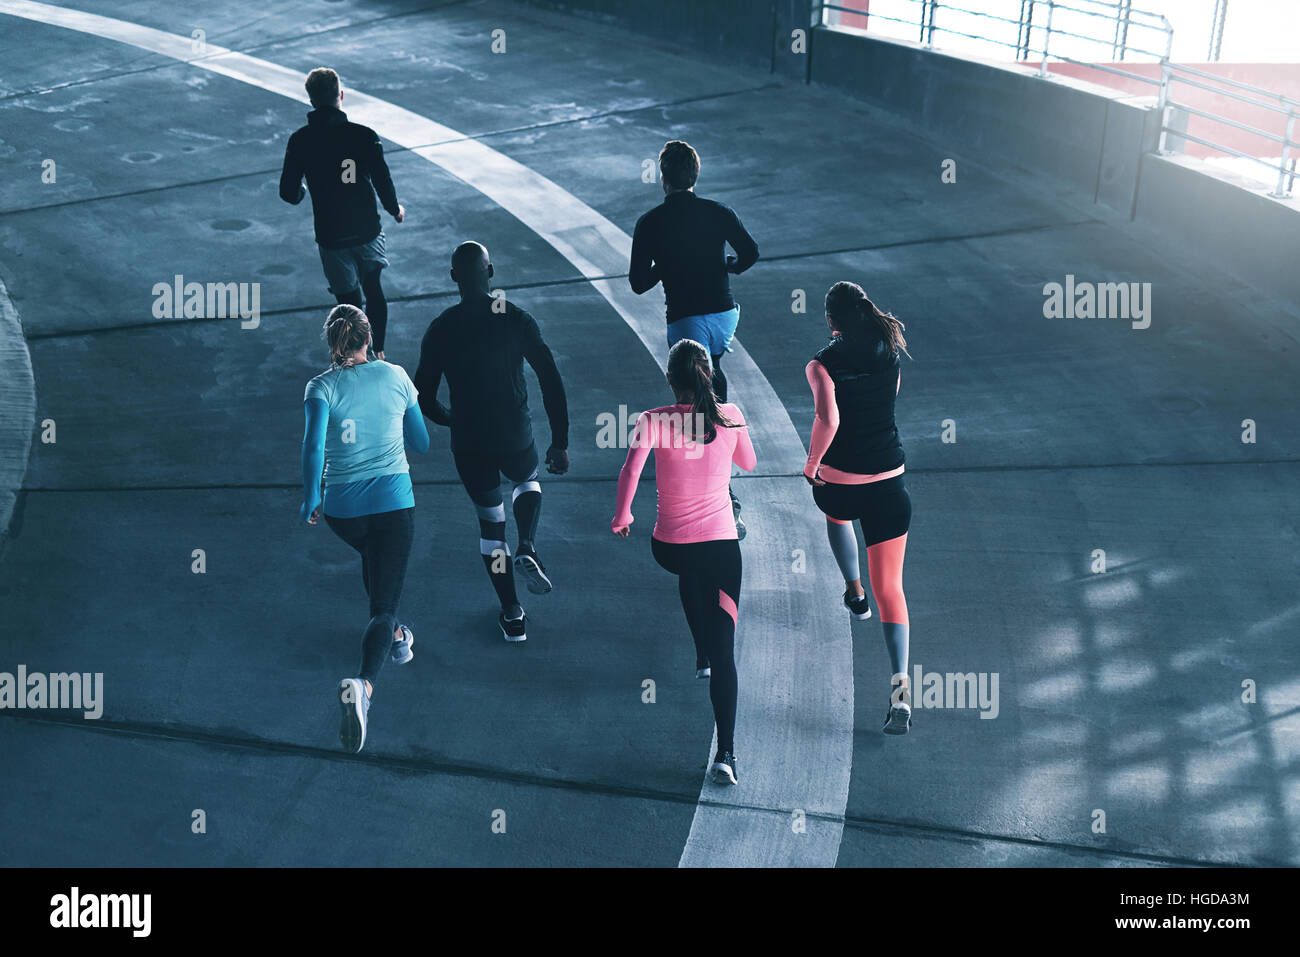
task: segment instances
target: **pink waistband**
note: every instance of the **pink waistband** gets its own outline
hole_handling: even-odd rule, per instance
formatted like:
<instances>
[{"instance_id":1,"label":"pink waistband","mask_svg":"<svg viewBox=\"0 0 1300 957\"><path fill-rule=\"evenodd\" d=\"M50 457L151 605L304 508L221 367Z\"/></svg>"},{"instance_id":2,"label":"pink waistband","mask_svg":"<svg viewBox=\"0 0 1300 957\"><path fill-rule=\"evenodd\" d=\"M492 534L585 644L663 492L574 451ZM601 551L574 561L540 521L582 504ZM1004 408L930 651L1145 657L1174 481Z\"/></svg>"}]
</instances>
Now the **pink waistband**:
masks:
<instances>
[{"instance_id":1,"label":"pink waistband","mask_svg":"<svg viewBox=\"0 0 1300 957\"><path fill-rule=\"evenodd\" d=\"M886 480L904 473L903 465L887 472L866 475L839 470L823 464L818 473L819 477L826 481L838 484L848 484L852 485L873 483Z\"/></svg>"}]
</instances>

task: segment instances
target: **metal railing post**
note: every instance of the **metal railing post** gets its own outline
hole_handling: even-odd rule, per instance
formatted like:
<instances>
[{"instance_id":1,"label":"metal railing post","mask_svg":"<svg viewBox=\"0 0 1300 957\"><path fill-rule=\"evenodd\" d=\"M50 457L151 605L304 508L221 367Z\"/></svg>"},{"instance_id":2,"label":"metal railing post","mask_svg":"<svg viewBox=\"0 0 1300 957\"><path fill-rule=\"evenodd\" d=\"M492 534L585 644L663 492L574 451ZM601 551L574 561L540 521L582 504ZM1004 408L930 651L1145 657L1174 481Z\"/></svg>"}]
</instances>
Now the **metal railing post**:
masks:
<instances>
[{"instance_id":1,"label":"metal railing post","mask_svg":"<svg viewBox=\"0 0 1300 957\"><path fill-rule=\"evenodd\" d=\"M1157 149L1157 153L1162 155L1166 153L1167 139L1167 128L1169 124L1169 103L1170 89L1173 79L1170 59L1172 50L1173 30L1167 19L1161 14L1160 21L1166 33L1165 53L1161 60L1161 76L1158 100L1158 107L1160 119L1160 130Z\"/></svg>"},{"instance_id":2,"label":"metal railing post","mask_svg":"<svg viewBox=\"0 0 1300 957\"><path fill-rule=\"evenodd\" d=\"M1029 42L1027 27L1031 29L1033 17L1033 10L1034 0L1021 0L1021 7L1016 52L1016 61L1028 59L1028 48Z\"/></svg>"},{"instance_id":3,"label":"metal railing post","mask_svg":"<svg viewBox=\"0 0 1300 957\"><path fill-rule=\"evenodd\" d=\"M1209 55L1210 61L1215 62L1219 61L1228 4L1227 0L1215 0L1215 8L1213 16Z\"/></svg>"},{"instance_id":4,"label":"metal railing post","mask_svg":"<svg viewBox=\"0 0 1300 957\"><path fill-rule=\"evenodd\" d=\"M1114 39L1112 45L1112 61L1123 61L1126 52L1127 36L1130 21L1132 0L1120 0L1116 7L1116 19Z\"/></svg>"},{"instance_id":5,"label":"metal railing post","mask_svg":"<svg viewBox=\"0 0 1300 957\"><path fill-rule=\"evenodd\" d=\"M1283 148L1278 177L1275 190L1271 195L1277 198L1285 198L1288 194L1285 187L1286 173L1287 166L1291 156L1291 144L1294 140L1296 115L1293 109L1288 112L1285 134L1286 143L1283 144Z\"/></svg>"},{"instance_id":6,"label":"metal railing post","mask_svg":"<svg viewBox=\"0 0 1300 957\"><path fill-rule=\"evenodd\" d=\"M1128 36L1132 21L1132 0L1126 0L1124 11L1123 27L1119 45L1119 60L1123 62L1127 53L1127 44Z\"/></svg>"},{"instance_id":7,"label":"metal railing post","mask_svg":"<svg viewBox=\"0 0 1300 957\"><path fill-rule=\"evenodd\" d=\"M1050 44L1051 30L1055 0L1047 0L1048 8L1042 55L1042 59L1040 65L1039 76L1044 78L1048 75L1047 62L1049 53L1048 52Z\"/></svg>"},{"instance_id":8,"label":"metal railing post","mask_svg":"<svg viewBox=\"0 0 1300 957\"><path fill-rule=\"evenodd\" d=\"M1157 148L1157 153L1164 155L1166 151L1166 143L1168 122L1169 94L1171 79L1171 67L1167 60L1161 63L1161 76L1158 99L1158 109L1160 125L1160 130Z\"/></svg>"},{"instance_id":9,"label":"metal railing post","mask_svg":"<svg viewBox=\"0 0 1300 957\"><path fill-rule=\"evenodd\" d=\"M927 46L933 46L933 38L935 14L940 0L931 0L929 10L929 14L926 29L926 40L925 42Z\"/></svg>"}]
</instances>

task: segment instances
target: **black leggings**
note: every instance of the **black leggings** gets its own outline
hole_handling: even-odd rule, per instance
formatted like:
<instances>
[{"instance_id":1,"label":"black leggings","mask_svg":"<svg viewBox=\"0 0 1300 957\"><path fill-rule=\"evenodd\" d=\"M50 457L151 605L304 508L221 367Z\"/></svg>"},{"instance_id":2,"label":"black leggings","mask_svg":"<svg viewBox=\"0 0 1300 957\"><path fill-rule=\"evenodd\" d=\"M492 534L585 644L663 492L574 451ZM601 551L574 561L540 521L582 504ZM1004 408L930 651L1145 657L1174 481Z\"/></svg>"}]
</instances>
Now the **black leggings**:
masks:
<instances>
[{"instance_id":1,"label":"black leggings","mask_svg":"<svg viewBox=\"0 0 1300 957\"><path fill-rule=\"evenodd\" d=\"M712 368L712 387L715 394L720 402L726 402L728 394L727 383L727 379L720 366L722 355L711 356Z\"/></svg>"},{"instance_id":2,"label":"black leggings","mask_svg":"<svg viewBox=\"0 0 1300 957\"><path fill-rule=\"evenodd\" d=\"M734 639L740 596L742 565L739 543L736 539L674 544L652 538L652 553L662 568L678 576L680 597L696 648L698 667L711 667L710 690L720 751L733 751L738 689L737 671L734 660Z\"/></svg>"},{"instance_id":3,"label":"black leggings","mask_svg":"<svg viewBox=\"0 0 1300 957\"><path fill-rule=\"evenodd\" d=\"M397 612L413 538L413 507L351 518L324 517L331 530L361 555L363 583L369 598L370 618L363 639L359 676L374 683L385 661L390 655L397 625Z\"/></svg>"},{"instance_id":4,"label":"black leggings","mask_svg":"<svg viewBox=\"0 0 1300 957\"><path fill-rule=\"evenodd\" d=\"M382 268L373 268L365 271L361 276L361 287L346 294L334 296L340 304L350 304L362 309L364 295L364 311L371 326L372 340L372 348L377 353L385 351L386 330L388 313L386 298L381 283Z\"/></svg>"}]
</instances>

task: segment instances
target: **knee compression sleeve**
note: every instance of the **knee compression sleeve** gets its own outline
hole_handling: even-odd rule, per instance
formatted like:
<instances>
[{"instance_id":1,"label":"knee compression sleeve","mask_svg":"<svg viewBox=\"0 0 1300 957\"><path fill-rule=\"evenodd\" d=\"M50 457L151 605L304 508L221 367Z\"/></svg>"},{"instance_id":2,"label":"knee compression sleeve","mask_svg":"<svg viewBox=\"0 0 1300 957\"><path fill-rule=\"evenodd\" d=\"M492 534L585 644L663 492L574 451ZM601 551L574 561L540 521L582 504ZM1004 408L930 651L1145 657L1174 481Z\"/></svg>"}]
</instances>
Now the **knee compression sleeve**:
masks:
<instances>
[{"instance_id":1,"label":"knee compression sleeve","mask_svg":"<svg viewBox=\"0 0 1300 957\"><path fill-rule=\"evenodd\" d=\"M539 522L542 497L540 484L536 479L536 472L533 477L515 485L512 497L512 505L518 532L520 546L531 546L534 540Z\"/></svg>"},{"instance_id":2,"label":"knee compression sleeve","mask_svg":"<svg viewBox=\"0 0 1300 957\"><path fill-rule=\"evenodd\" d=\"M505 538L505 512L503 502L495 505L477 505L480 529L480 553L494 589L504 610L518 603L510 554Z\"/></svg>"},{"instance_id":3,"label":"knee compression sleeve","mask_svg":"<svg viewBox=\"0 0 1300 957\"><path fill-rule=\"evenodd\" d=\"M492 505L475 504L479 522L482 538L492 540L503 539L505 520L505 511L503 503L499 502Z\"/></svg>"}]
</instances>

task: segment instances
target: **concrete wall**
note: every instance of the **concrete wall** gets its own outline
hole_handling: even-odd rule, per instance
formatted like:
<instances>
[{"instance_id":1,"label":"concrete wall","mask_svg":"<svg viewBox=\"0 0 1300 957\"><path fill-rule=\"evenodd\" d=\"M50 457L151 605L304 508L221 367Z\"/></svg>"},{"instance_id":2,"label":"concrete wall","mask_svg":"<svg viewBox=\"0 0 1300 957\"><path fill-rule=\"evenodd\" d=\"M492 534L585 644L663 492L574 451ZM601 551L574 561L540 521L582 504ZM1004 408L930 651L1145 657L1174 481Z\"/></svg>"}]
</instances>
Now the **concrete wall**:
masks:
<instances>
[{"instance_id":1,"label":"concrete wall","mask_svg":"<svg viewBox=\"0 0 1300 957\"><path fill-rule=\"evenodd\" d=\"M727 63L818 83L914 121L928 136L996 166L1022 168L1034 175L1050 178L1121 215L1137 218L1277 294L1298 300L1296 271L1286 265L1285 249L1294 257L1300 226L1299 211L1154 154L1160 125L1153 99L1064 77L1047 80L999 64L943 54L903 41L879 39L861 32L809 27L810 0L527 0L534 4L612 23ZM792 30L807 29L808 52L792 52Z\"/></svg>"},{"instance_id":2,"label":"concrete wall","mask_svg":"<svg viewBox=\"0 0 1300 957\"><path fill-rule=\"evenodd\" d=\"M614 24L644 33L648 36L706 54L731 65L761 68L780 75L804 78L807 68L807 54L792 50L792 32L799 27L809 33L811 3L807 0L525 0L534 5Z\"/></svg>"},{"instance_id":3,"label":"concrete wall","mask_svg":"<svg viewBox=\"0 0 1300 957\"><path fill-rule=\"evenodd\" d=\"M933 135L960 148L1055 177L1127 215L1132 211L1140 152L1155 145L1154 133L1137 98L1120 93L1107 97L1069 85L1070 81L1046 81L975 61L935 53L917 46L838 30L810 29L810 0L529 0L531 4L613 24L734 64L825 84L918 121ZM807 53L795 50L794 30L806 32Z\"/></svg>"},{"instance_id":4,"label":"concrete wall","mask_svg":"<svg viewBox=\"0 0 1300 957\"><path fill-rule=\"evenodd\" d=\"M1300 250L1300 209L1295 202L1284 203L1206 174L1178 159L1149 155L1144 160L1135 218L1158 229L1165 235L1182 238L1194 245L1198 252L1245 283L1260 286L1291 302L1300 303L1300 268L1296 268Z\"/></svg>"},{"instance_id":5,"label":"concrete wall","mask_svg":"<svg viewBox=\"0 0 1300 957\"><path fill-rule=\"evenodd\" d=\"M1123 94L1106 96L1059 81L1045 80L1000 66L931 51L917 45L835 30L817 29L814 36L810 76L813 82L834 88L917 122L928 134L960 150L1050 176L1126 214L1131 213L1141 152L1155 145L1153 128L1147 121L1148 110L1140 100Z\"/></svg>"},{"instance_id":6,"label":"concrete wall","mask_svg":"<svg viewBox=\"0 0 1300 957\"><path fill-rule=\"evenodd\" d=\"M1283 204L1174 160L1156 156L1160 118L1149 97L1041 79L988 63L938 53L904 42L878 39L851 32L818 29L814 32L810 80L831 87L910 119L939 141L1000 166L1016 166L1057 180L1117 212L1135 218L1242 279L1286 300L1300 301L1300 272L1293 265L1300 243L1300 211L1294 203Z\"/></svg>"},{"instance_id":7,"label":"concrete wall","mask_svg":"<svg viewBox=\"0 0 1300 957\"><path fill-rule=\"evenodd\" d=\"M527 0L534 5L617 24L643 33L656 39L673 43L716 57L730 64L764 68L778 72L790 72L790 56L776 57L778 28L798 18L805 27L809 18L809 4L800 0ZM793 65L802 73L802 60ZM781 33L788 37L789 30L782 28Z\"/></svg>"}]
</instances>

